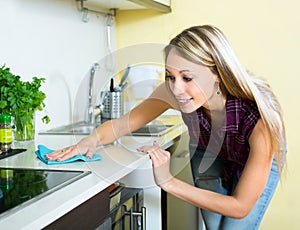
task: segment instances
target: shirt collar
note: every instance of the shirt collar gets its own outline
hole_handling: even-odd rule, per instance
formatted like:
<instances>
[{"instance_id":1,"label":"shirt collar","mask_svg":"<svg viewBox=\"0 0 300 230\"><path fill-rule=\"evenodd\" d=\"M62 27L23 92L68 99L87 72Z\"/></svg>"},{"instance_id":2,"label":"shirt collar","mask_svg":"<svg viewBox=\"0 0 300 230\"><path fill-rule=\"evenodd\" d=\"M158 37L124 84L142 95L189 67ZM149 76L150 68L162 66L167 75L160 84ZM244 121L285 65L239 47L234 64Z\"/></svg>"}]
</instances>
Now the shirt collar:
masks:
<instances>
[{"instance_id":1,"label":"shirt collar","mask_svg":"<svg viewBox=\"0 0 300 230\"><path fill-rule=\"evenodd\" d=\"M238 125L240 120L239 113L239 112L241 108L241 100L238 99L232 96L228 95L227 98L225 106L226 106L226 120L221 130L223 131L230 132L237 132L238 130ZM211 124L207 116L204 112L202 107L200 107L197 111L198 116L199 120L202 125L203 128L207 131L211 131Z\"/></svg>"}]
</instances>

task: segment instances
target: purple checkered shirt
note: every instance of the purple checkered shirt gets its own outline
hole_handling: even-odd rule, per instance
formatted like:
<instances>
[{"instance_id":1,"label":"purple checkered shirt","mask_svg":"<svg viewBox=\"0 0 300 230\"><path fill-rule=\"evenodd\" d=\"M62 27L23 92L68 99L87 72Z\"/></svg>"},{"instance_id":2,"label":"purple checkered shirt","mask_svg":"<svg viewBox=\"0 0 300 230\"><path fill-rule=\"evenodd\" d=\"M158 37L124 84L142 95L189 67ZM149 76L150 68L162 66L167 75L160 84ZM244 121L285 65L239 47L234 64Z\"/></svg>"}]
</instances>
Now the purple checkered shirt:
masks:
<instances>
[{"instance_id":1,"label":"purple checkered shirt","mask_svg":"<svg viewBox=\"0 0 300 230\"><path fill-rule=\"evenodd\" d=\"M183 119L189 130L191 140L195 140L198 145L217 154L221 158L225 160L225 164L223 174L223 186L229 190L232 186L232 180L235 175L240 178L248 157L250 149L249 142L249 138L257 122L261 118L255 102L249 100L238 98L228 95L226 103L226 116L224 125L220 128L215 130L206 114L204 112L202 106L194 113L186 114L182 113Z\"/></svg>"}]
</instances>

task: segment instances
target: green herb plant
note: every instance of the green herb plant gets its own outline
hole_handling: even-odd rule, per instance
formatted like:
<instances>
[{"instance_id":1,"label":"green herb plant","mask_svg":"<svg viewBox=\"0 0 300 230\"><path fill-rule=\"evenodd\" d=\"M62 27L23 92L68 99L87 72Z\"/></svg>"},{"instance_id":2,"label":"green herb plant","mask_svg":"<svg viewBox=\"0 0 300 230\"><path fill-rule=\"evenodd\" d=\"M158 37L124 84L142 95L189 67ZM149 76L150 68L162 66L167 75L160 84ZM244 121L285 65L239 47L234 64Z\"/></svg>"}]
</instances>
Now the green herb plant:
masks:
<instances>
[{"instance_id":1,"label":"green herb plant","mask_svg":"<svg viewBox=\"0 0 300 230\"><path fill-rule=\"evenodd\" d=\"M9 68L4 65L0 69L0 113L6 114L10 114L14 119L15 136L15 140L33 140L35 132L33 123L34 119L34 115L37 110L41 111L45 108L44 100L46 96L44 92L40 91L41 84L45 82L45 78L41 78L33 77L31 82L25 82L21 80L20 76L15 75L11 72ZM50 118L47 115L42 118L42 122L46 124L50 122Z\"/></svg>"}]
</instances>

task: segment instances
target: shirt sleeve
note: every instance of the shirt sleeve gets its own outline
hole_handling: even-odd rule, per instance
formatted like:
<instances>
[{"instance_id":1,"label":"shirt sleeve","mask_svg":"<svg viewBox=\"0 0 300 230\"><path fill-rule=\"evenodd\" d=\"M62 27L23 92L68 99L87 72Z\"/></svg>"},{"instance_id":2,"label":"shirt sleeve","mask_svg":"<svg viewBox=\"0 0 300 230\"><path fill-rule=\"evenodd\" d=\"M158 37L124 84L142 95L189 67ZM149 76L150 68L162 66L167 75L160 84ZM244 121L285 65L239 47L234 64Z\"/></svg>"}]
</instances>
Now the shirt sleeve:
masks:
<instances>
[{"instance_id":1,"label":"shirt sleeve","mask_svg":"<svg viewBox=\"0 0 300 230\"><path fill-rule=\"evenodd\" d=\"M258 121L261 117L256 104L255 102L246 100L248 101L246 101L242 102L241 111L241 115L239 129L240 133L247 139L249 139L250 135L251 135L254 128Z\"/></svg>"}]
</instances>

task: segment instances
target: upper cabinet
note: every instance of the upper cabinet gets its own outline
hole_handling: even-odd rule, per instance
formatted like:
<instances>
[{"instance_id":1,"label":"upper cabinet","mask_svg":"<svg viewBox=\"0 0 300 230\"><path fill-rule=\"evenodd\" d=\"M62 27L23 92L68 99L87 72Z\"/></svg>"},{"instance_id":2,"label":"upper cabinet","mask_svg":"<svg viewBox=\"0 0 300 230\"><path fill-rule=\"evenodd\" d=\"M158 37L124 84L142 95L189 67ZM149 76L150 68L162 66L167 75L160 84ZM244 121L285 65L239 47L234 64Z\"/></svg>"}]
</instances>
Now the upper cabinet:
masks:
<instances>
[{"instance_id":1,"label":"upper cabinet","mask_svg":"<svg viewBox=\"0 0 300 230\"><path fill-rule=\"evenodd\" d=\"M98 6L102 8L109 9L127 10L138 9L152 9L157 11L164 12L166 13L171 12L170 0L86 0L84 4Z\"/></svg>"}]
</instances>

